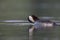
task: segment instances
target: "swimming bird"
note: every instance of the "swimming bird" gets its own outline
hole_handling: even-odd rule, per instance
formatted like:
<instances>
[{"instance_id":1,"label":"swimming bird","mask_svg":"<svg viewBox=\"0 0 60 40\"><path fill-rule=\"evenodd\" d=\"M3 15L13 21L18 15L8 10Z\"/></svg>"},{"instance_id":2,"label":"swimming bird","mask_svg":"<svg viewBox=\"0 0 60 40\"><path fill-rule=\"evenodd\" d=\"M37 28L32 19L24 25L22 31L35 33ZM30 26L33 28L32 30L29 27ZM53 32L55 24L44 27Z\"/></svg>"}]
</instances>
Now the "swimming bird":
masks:
<instances>
[{"instance_id":1,"label":"swimming bird","mask_svg":"<svg viewBox=\"0 0 60 40\"><path fill-rule=\"evenodd\" d=\"M53 21L52 21L49 19L43 19L45 18L41 19L40 19L34 15L32 15L28 17L28 20L29 22L35 24L33 26L29 28L29 36L32 36L33 34L34 29L35 29L39 30L37 29L42 30L45 28L53 28L58 25L57 24L57 23Z\"/></svg>"}]
</instances>

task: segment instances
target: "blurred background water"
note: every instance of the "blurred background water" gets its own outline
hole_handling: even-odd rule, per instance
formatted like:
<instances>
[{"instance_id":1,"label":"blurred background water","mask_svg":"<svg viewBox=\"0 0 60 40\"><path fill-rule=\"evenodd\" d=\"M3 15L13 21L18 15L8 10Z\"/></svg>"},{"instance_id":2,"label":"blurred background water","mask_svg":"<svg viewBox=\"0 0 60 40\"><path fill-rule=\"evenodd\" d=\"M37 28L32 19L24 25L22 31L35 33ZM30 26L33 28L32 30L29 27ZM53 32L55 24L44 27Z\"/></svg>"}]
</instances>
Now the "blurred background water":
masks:
<instances>
[{"instance_id":1,"label":"blurred background water","mask_svg":"<svg viewBox=\"0 0 60 40\"><path fill-rule=\"evenodd\" d=\"M0 20L2 20L9 19L7 20L13 19L22 20L20 19L24 20L25 19L26 21L28 16L33 14L34 15L39 16L37 17L43 16L47 16L60 17L60 0L0 0ZM0 25L0 40L28 40L28 27L30 26L12 26L8 25L10 26L4 25ZM60 38L60 27L58 27L50 31L44 30L46 31L38 31L34 32L33 39L34 40L59 40Z\"/></svg>"}]
</instances>

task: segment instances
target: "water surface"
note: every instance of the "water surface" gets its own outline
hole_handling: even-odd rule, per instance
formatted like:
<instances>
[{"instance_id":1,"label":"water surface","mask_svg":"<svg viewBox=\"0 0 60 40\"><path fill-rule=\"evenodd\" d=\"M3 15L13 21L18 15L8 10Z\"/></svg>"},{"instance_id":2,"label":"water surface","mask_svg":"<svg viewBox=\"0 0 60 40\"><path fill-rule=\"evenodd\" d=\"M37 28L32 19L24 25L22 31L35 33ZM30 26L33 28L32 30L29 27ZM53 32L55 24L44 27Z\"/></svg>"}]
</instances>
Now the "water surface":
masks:
<instances>
[{"instance_id":1,"label":"water surface","mask_svg":"<svg viewBox=\"0 0 60 40\"><path fill-rule=\"evenodd\" d=\"M28 27L30 26L16 26L4 25L0 25L0 40L29 40L28 31ZM50 31L46 30L41 31L37 30L39 31L34 31L33 36L33 40L59 40L60 38L60 27L58 27L53 30L48 30Z\"/></svg>"}]
</instances>

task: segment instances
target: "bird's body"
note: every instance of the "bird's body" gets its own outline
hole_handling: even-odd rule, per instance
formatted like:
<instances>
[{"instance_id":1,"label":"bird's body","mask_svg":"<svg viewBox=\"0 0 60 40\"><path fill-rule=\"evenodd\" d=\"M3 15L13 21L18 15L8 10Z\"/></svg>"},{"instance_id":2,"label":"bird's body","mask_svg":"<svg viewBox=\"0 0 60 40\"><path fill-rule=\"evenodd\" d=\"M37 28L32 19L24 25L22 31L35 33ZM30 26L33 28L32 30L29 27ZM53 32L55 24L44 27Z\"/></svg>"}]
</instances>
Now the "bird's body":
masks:
<instances>
[{"instance_id":1,"label":"bird's body","mask_svg":"<svg viewBox=\"0 0 60 40\"><path fill-rule=\"evenodd\" d=\"M37 29L41 29L39 30L46 28L55 26L55 23L50 21L44 20L38 20L34 22L34 28Z\"/></svg>"}]
</instances>

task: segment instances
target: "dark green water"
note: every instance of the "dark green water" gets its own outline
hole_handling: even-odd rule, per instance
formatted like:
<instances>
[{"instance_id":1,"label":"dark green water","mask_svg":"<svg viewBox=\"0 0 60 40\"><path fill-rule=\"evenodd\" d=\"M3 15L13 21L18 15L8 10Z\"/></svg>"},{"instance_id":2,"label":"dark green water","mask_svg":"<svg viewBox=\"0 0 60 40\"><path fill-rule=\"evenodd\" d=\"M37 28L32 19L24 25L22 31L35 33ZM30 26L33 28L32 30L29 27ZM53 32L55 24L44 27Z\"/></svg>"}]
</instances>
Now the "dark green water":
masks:
<instances>
[{"instance_id":1,"label":"dark green water","mask_svg":"<svg viewBox=\"0 0 60 40\"><path fill-rule=\"evenodd\" d=\"M28 27L30 26L12 26L0 25L0 40L29 40L28 33ZM60 27L57 28L53 29L55 30L46 31L48 30L40 31L34 31L33 36L33 40L59 40L60 38Z\"/></svg>"},{"instance_id":2,"label":"dark green water","mask_svg":"<svg viewBox=\"0 0 60 40\"><path fill-rule=\"evenodd\" d=\"M59 13L60 15L60 0L0 0L0 20L2 20L7 19L5 20L12 19L10 20L14 19L17 20L15 19L19 20L18 19L22 20L23 19L27 19L28 16L33 14L39 17L42 16L47 16L60 17ZM30 26L9 26L11 25L8 26L4 25L0 25L0 40L28 40L29 39L28 34L28 27ZM46 31L34 31L33 38L33 40L59 40L60 38L60 27L55 28L54 30L48 31L44 30ZM37 5L34 5L35 4Z\"/></svg>"},{"instance_id":3,"label":"dark green water","mask_svg":"<svg viewBox=\"0 0 60 40\"><path fill-rule=\"evenodd\" d=\"M29 27L23 26L25 27L21 26L7 26L1 25L0 28L0 39L3 40L28 40L28 31L27 28Z\"/></svg>"}]
</instances>

